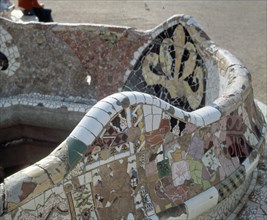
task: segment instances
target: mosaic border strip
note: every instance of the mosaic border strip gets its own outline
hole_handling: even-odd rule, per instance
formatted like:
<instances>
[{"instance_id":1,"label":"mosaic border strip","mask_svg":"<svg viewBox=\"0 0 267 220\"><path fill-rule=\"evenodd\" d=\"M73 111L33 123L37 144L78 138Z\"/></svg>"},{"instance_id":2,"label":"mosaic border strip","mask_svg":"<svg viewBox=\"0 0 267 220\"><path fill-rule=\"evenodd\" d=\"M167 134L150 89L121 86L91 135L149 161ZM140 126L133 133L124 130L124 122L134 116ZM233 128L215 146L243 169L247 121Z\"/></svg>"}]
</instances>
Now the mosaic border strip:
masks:
<instances>
[{"instance_id":1,"label":"mosaic border strip","mask_svg":"<svg viewBox=\"0 0 267 220\"><path fill-rule=\"evenodd\" d=\"M90 100L79 97L72 97L66 98L58 96L44 95L36 93L32 93L34 94L22 94L15 96L11 96L7 98L0 98L0 106L1 108L5 108L18 105L36 106L40 106L53 109L57 109L63 107L67 108L68 111L80 112L85 113L91 108L91 106L97 102L96 100Z\"/></svg>"}]
</instances>

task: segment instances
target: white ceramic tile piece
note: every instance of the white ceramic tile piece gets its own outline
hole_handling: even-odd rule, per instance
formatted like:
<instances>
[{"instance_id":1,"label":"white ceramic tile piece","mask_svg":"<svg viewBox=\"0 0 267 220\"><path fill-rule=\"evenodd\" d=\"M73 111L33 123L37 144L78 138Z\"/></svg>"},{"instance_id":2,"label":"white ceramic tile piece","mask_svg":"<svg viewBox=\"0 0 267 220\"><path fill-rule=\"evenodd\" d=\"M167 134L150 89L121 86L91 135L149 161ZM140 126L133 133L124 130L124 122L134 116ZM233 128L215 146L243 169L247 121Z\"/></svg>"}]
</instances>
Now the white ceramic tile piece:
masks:
<instances>
[{"instance_id":1,"label":"white ceramic tile piece","mask_svg":"<svg viewBox=\"0 0 267 220\"><path fill-rule=\"evenodd\" d=\"M57 184L58 183L62 180L64 175L67 173L65 165L59 158L51 155L48 155L48 156L37 162L36 165L37 165L46 171L46 172L50 177L53 182L53 183Z\"/></svg>"},{"instance_id":2,"label":"white ceramic tile piece","mask_svg":"<svg viewBox=\"0 0 267 220\"><path fill-rule=\"evenodd\" d=\"M123 95L127 96L130 102L130 105L135 105L136 103L136 99L133 93L131 92L122 92Z\"/></svg>"},{"instance_id":3,"label":"white ceramic tile piece","mask_svg":"<svg viewBox=\"0 0 267 220\"><path fill-rule=\"evenodd\" d=\"M122 110L123 109L122 106L117 105L117 102L118 100L110 96L109 96L105 98L100 101L106 102L112 105L116 112L118 112Z\"/></svg>"},{"instance_id":4,"label":"white ceramic tile piece","mask_svg":"<svg viewBox=\"0 0 267 220\"><path fill-rule=\"evenodd\" d=\"M22 205L21 208L23 210L34 210L35 208L34 199L33 199L28 202Z\"/></svg>"},{"instance_id":5,"label":"white ceramic tile piece","mask_svg":"<svg viewBox=\"0 0 267 220\"><path fill-rule=\"evenodd\" d=\"M48 190L44 192L45 197L46 201L53 193L51 189Z\"/></svg>"},{"instance_id":6,"label":"white ceramic tile piece","mask_svg":"<svg viewBox=\"0 0 267 220\"><path fill-rule=\"evenodd\" d=\"M61 198L64 194L65 196L64 188L63 190L63 185L62 184L58 186L56 186L51 189L53 193L54 192L56 194L60 194Z\"/></svg>"},{"instance_id":7,"label":"white ceramic tile piece","mask_svg":"<svg viewBox=\"0 0 267 220\"><path fill-rule=\"evenodd\" d=\"M34 197L34 202L36 206L36 210L38 206L43 206L45 202L45 197L43 192L42 194L41 194L35 198Z\"/></svg>"},{"instance_id":8,"label":"white ceramic tile piece","mask_svg":"<svg viewBox=\"0 0 267 220\"><path fill-rule=\"evenodd\" d=\"M129 76L131 72L128 68L126 72L127 73L125 73L123 82L125 83Z\"/></svg>"},{"instance_id":9,"label":"white ceramic tile piece","mask_svg":"<svg viewBox=\"0 0 267 220\"><path fill-rule=\"evenodd\" d=\"M135 91L132 93L135 95L136 99L136 103L144 103L145 101L145 99L143 95L141 95L143 94Z\"/></svg>"},{"instance_id":10,"label":"white ceramic tile piece","mask_svg":"<svg viewBox=\"0 0 267 220\"><path fill-rule=\"evenodd\" d=\"M154 115L153 113L153 125L152 129L155 130L159 128L162 117L162 115Z\"/></svg>"},{"instance_id":11,"label":"white ceramic tile piece","mask_svg":"<svg viewBox=\"0 0 267 220\"><path fill-rule=\"evenodd\" d=\"M187 214L183 213L182 215L173 217L169 217L168 220L187 220L188 217Z\"/></svg>"},{"instance_id":12,"label":"white ceramic tile piece","mask_svg":"<svg viewBox=\"0 0 267 220\"><path fill-rule=\"evenodd\" d=\"M203 126L204 122L202 118L198 115L196 114L190 113L189 115L188 122L189 122L197 126Z\"/></svg>"},{"instance_id":13,"label":"white ceramic tile piece","mask_svg":"<svg viewBox=\"0 0 267 220\"><path fill-rule=\"evenodd\" d=\"M86 116L85 115L79 123L78 126L81 126L85 128L90 131L90 132L94 134L94 136L98 136L101 132L103 130L103 126L97 119L90 117Z\"/></svg>"},{"instance_id":14,"label":"white ceramic tile piece","mask_svg":"<svg viewBox=\"0 0 267 220\"><path fill-rule=\"evenodd\" d=\"M145 98L145 103L151 105L153 104L153 97L152 96L145 93L143 93L143 95Z\"/></svg>"},{"instance_id":15,"label":"white ceramic tile piece","mask_svg":"<svg viewBox=\"0 0 267 220\"><path fill-rule=\"evenodd\" d=\"M204 107L194 111L193 113L195 113L199 115L201 115L201 116L204 120L205 125L207 125L217 121L220 119L221 115L220 111L213 107L209 106L206 106Z\"/></svg>"},{"instance_id":16,"label":"white ceramic tile piece","mask_svg":"<svg viewBox=\"0 0 267 220\"><path fill-rule=\"evenodd\" d=\"M86 171L89 171L96 168L100 166L100 161L97 161L93 163L86 166Z\"/></svg>"},{"instance_id":17,"label":"white ceramic tile piece","mask_svg":"<svg viewBox=\"0 0 267 220\"><path fill-rule=\"evenodd\" d=\"M110 96L115 99L120 101L120 102L124 100L124 99L128 97L122 93L116 93Z\"/></svg>"},{"instance_id":18,"label":"white ceramic tile piece","mask_svg":"<svg viewBox=\"0 0 267 220\"><path fill-rule=\"evenodd\" d=\"M88 146L88 145L92 144L95 139L95 136L90 132L86 129L85 128L78 125L79 126L76 126L72 132L71 131L70 137L77 139L81 141L86 145Z\"/></svg>"},{"instance_id":19,"label":"white ceramic tile piece","mask_svg":"<svg viewBox=\"0 0 267 220\"><path fill-rule=\"evenodd\" d=\"M130 108L126 108L125 110L126 114L127 124L128 128L132 127L131 113Z\"/></svg>"},{"instance_id":20,"label":"white ceramic tile piece","mask_svg":"<svg viewBox=\"0 0 267 220\"><path fill-rule=\"evenodd\" d=\"M174 116L180 119L184 119L185 115L185 112L182 110L178 108L174 108Z\"/></svg>"},{"instance_id":21,"label":"white ceramic tile piece","mask_svg":"<svg viewBox=\"0 0 267 220\"><path fill-rule=\"evenodd\" d=\"M138 48L139 53L141 54L144 50L145 48L142 46Z\"/></svg>"},{"instance_id":22,"label":"white ceramic tile piece","mask_svg":"<svg viewBox=\"0 0 267 220\"><path fill-rule=\"evenodd\" d=\"M193 219L212 208L216 206L218 201L219 195L217 190L215 187L211 187L211 188L186 201L185 204L187 209L188 215L188 219Z\"/></svg>"},{"instance_id":23,"label":"white ceramic tile piece","mask_svg":"<svg viewBox=\"0 0 267 220\"><path fill-rule=\"evenodd\" d=\"M152 124L153 126L152 122L153 116L151 115L147 115L149 116L145 116L145 131L148 132L149 132L153 130Z\"/></svg>"},{"instance_id":24,"label":"white ceramic tile piece","mask_svg":"<svg viewBox=\"0 0 267 220\"><path fill-rule=\"evenodd\" d=\"M129 143L129 149L131 154L134 154L135 152L134 148L134 144L130 142Z\"/></svg>"},{"instance_id":25,"label":"white ceramic tile piece","mask_svg":"<svg viewBox=\"0 0 267 220\"><path fill-rule=\"evenodd\" d=\"M68 111L71 111L69 112L74 111L74 108L72 107L68 107Z\"/></svg>"},{"instance_id":26,"label":"white ceramic tile piece","mask_svg":"<svg viewBox=\"0 0 267 220\"><path fill-rule=\"evenodd\" d=\"M103 110L109 114L111 116L109 117L113 117L117 112L114 108L113 105L107 102L103 101L101 101L97 102L94 106L95 107Z\"/></svg>"},{"instance_id":27,"label":"white ceramic tile piece","mask_svg":"<svg viewBox=\"0 0 267 220\"><path fill-rule=\"evenodd\" d=\"M136 59L134 59L130 61L130 65L134 66L136 62Z\"/></svg>"},{"instance_id":28,"label":"white ceramic tile piece","mask_svg":"<svg viewBox=\"0 0 267 220\"><path fill-rule=\"evenodd\" d=\"M172 26L176 25L176 20L174 19L169 19L168 21L167 19L168 27L172 27Z\"/></svg>"},{"instance_id":29,"label":"white ceramic tile piece","mask_svg":"<svg viewBox=\"0 0 267 220\"><path fill-rule=\"evenodd\" d=\"M79 181L80 185L85 185L85 175L82 175L78 176Z\"/></svg>"},{"instance_id":30,"label":"white ceramic tile piece","mask_svg":"<svg viewBox=\"0 0 267 220\"><path fill-rule=\"evenodd\" d=\"M257 157L253 160L255 161L250 162L250 158L246 158L246 160L242 163L245 167L246 173L246 177L247 179L257 166L259 161L259 155L257 155Z\"/></svg>"},{"instance_id":31,"label":"white ceramic tile piece","mask_svg":"<svg viewBox=\"0 0 267 220\"><path fill-rule=\"evenodd\" d=\"M110 120L111 118L109 114L105 111L101 109L93 107L92 107L86 115L87 116L91 116L89 117L95 118L103 125L105 126Z\"/></svg>"},{"instance_id":32,"label":"white ceramic tile piece","mask_svg":"<svg viewBox=\"0 0 267 220\"><path fill-rule=\"evenodd\" d=\"M106 160L99 160L99 165L101 166L107 163Z\"/></svg>"},{"instance_id":33,"label":"white ceramic tile piece","mask_svg":"<svg viewBox=\"0 0 267 220\"><path fill-rule=\"evenodd\" d=\"M145 116L153 114L152 113L152 106L150 105L143 105L143 115Z\"/></svg>"},{"instance_id":34,"label":"white ceramic tile piece","mask_svg":"<svg viewBox=\"0 0 267 220\"><path fill-rule=\"evenodd\" d=\"M137 60L138 59L140 55L139 51L135 51L137 52L134 52L134 58Z\"/></svg>"},{"instance_id":35,"label":"white ceramic tile piece","mask_svg":"<svg viewBox=\"0 0 267 220\"><path fill-rule=\"evenodd\" d=\"M114 156L115 160L117 160L128 156L131 154L129 152L125 152L123 153L117 154Z\"/></svg>"},{"instance_id":36,"label":"white ceramic tile piece","mask_svg":"<svg viewBox=\"0 0 267 220\"><path fill-rule=\"evenodd\" d=\"M8 107L12 105L11 104L7 102L5 104L4 102L4 107Z\"/></svg>"},{"instance_id":37,"label":"white ceramic tile piece","mask_svg":"<svg viewBox=\"0 0 267 220\"><path fill-rule=\"evenodd\" d=\"M85 178L85 183L88 184L88 183L92 182L92 176L91 172L87 172L84 174Z\"/></svg>"},{"instance_id":38,"label":"white ceramic tile piece","mask_svg":"<svg viewBox=\"0 0 267 220\"><path fill-rule=\"evenodd\" d=\"M231 53L227 50L220 48L217 52L217 54L216 55L221 58L225 59L228 63L230 65L236 64L237 65L242 65L242 63Z\"/></svg>"},{"instance_id":39,"label":"white ceramic tile piece","mask_svg":"<svg viewBox=\"0 0 267 220\"><path fill-rule=\"evenodd\" d=\"M162 109L153 105L152 108L152 113L155 114L161 115L162 113Z\"/></svg>"},{"instance_id":40,"label":"white ceramic tile piece","mask_svg":"<svg viewBox=\"0 0 267 220\"><path fill-rule=\"evenodd\" d=\"M175 107L171 105L172 104L166 103L165 110L168 111L173 108Z\"/></svg>"},{"instance_id":41,"label":"white ceramic tile piece","mask_svg":"<svg viewBox=\"0 0 267 220\"><path fill-rule=\"evenodd\" d=\"M152 101L153 105L153 106L160 107L161 109L161 104L160 99L157 98L152 96L153 102Z\"/></svg>"},{"instance_id":42,"label":"white ceramic tile piece","mask_svg":"<svg viewBox=\"0 0 267 220\"><path fill-rule=\"evenodd\" d=\"M163 110L167 110L169 108L169 104L166 102L162 100L160 100L160 106Z\"/></svg>"},{"instance_id":43,"label":"white ceramic tile piece","mask_svg":"<svg viewBox=\"0 0 267 220\"><path fill-rule=\"evenodd\" d=\"M186 25L190 25L188 26L193 25L200 28L201 29L202 29L199 23L192 17L190 17L186 23L188 24Z\"/></svg>"}]
</instances>

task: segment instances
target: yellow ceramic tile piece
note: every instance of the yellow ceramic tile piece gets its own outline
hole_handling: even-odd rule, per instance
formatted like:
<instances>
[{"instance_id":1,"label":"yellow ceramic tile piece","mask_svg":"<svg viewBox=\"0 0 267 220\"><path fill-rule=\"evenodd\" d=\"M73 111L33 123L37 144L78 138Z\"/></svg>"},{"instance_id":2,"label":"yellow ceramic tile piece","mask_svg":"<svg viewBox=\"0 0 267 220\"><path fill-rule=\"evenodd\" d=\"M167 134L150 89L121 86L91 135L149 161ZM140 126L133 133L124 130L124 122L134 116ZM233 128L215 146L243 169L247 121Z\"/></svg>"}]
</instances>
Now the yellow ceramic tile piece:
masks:
<instances>
[{"instance_id":1,"label":"yellow ceramic tile piece","mask_svg":"<svg viewBox=\"0 0 267 220\"><path fill-rule=\"evenodd\" d=\"M171 154L174 161L180 161L182 159L181 150L177 149L172 153Z\"/></svg>"},{"instance_id":2,"label":"yellow ceramic tile piece","mask_svg":"<svg viewBox=\"0 0 267 220\"><path fill-rule=\"evenodd\" d=\"M148 85L161 84L164 82L165 78L165 76L162 76L154 74L151 70L151 66L154 67L158 64L159 60L159 56L155 53L150 53L145 56L142 68L142 73L145 80Z\"/></svg>"},{"instance_id":3,"label":"yellow ceramic tile piece","mask_svg":"<svg viewBox=\"0 0 267 220\"><path fill-rule=\"evenodd\" d=\"M156 213L162 212L161 211L160 206L158 205L157 204L155 209Z\"/></svg>"},{"instance_id":4,"label":"yellow ceramic tile piece","mask_svg":"<svg viewBox=\"0 0 267 220\"><path fill-rule=\"evenodd\" d=\"M172 207L172 204L170 202L169 204L165 205L165 209L168 209Z\"/></svg>"},{"instance_id":5,"label":"yellow ceramic tile piece","mask_svg":"<svg viewBox=\"0 0 267 220\"><path fill-rule=\"evenodd\" d=\"M175 73L179 73L180 68L181 64L182 57L184 52L185 38L185 33L182 25L178 25L175 30L173 34L174 43L175 51Z\"/></svg>"},{"instance_id":6,"label":"yellow ceramic tile piece","mask_svg":"<svg viewBox=\"0 0 267 220\"><path fill-rule=\"evenodd\" d=\"M171 73L171 69L173 60L170 54L170 50L169 52L170 46L173 46L173 41L171 39L167 38L165 38L162 42L160 46L160 55L159 53L160 64L162 69L165 74L170 79L172 78Z\"/></svg>"}]
</instances>

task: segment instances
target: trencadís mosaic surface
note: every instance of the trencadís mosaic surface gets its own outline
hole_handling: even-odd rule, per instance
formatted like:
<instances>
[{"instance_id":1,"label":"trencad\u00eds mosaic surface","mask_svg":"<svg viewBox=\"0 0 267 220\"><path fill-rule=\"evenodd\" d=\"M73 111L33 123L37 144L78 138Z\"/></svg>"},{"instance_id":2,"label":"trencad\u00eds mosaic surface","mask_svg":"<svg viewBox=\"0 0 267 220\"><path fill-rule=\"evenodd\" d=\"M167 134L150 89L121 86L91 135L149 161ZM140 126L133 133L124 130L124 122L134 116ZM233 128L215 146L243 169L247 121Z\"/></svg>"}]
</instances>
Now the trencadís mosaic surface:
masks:
<instances>
[{"instance_id":1,"label":"trencad\u00eds mosaic surface","mask_svg":"<svg viewBox=\"0 0 267 220\"><path fill-rule=\"evenodd\" d=\"M126 90L140 91L154 95L166 101L187 111L191 111L204 106L205 102L205 86L206 68L203 60L198 53L195 45L187 30L180 24L169 27L158 35L142 53L142 55L137 61L123 88Z\"/></svg>"},{"instance_id":2,"label":"trencad\u00eds mosaic surface","mask_svg":"<svg viewBox=\"0 0 267 220\"><path fill-rule=\"evenodd\" d=\"M177 219L185 219L202 218L211 219L215 216L220 219L230 216L250 188L255 170L265 146L265 123L264 118L254 101L249 74L246 68L229 52L220 48L211 41L194 19L188 16L174 16L153 30L146 32L135 31L118 27L85 27L59 26L46 33L45 37L51 40L47 46L42 37L35 42L45 50L55 44L67 53L62 58L68 63L68 57L75 62L62 68L67 70L63 76L59 70L58 81L54 82L53 68L48 65L44 69L52 69L51 78L42 78L40 84L46 82L47 88L29 83L27 87L20 87L11 80L16 75L15 83L20 80L20 69L11 76L0 74L12 87L12 102L7 106L8 99L2 99L2 108L8 108L21 103L13 101L23 92L32 91L39 97L38 93L46 93L63 97L74 95L84 98L78 100L99 100L90 109L70 134L49 156L9 177L0 186L0 219L164 219L170 217ZM41 105L39 101L37 106L57 112L59 106ZM37 25L34 30L40 36L48 26ZM76 80L74 72L76 61L81 72ZM87 78L91 78L90 85L78 80ZM18 46L19 54L24 54L23 46ZM107 96L119 88L122 92ZM70 83L69 88L59 87L55 85L66 85ZM86 109L86 104L79 103L82 109ZM20 58L21 65L28 62ZM46 76L42 71L40 77ZM125 50L125 46L129 46L129 50ZM29 80L34 76L29 74ZM38 107L33 103L32 108Z\"/></svg>"}]
</instances>

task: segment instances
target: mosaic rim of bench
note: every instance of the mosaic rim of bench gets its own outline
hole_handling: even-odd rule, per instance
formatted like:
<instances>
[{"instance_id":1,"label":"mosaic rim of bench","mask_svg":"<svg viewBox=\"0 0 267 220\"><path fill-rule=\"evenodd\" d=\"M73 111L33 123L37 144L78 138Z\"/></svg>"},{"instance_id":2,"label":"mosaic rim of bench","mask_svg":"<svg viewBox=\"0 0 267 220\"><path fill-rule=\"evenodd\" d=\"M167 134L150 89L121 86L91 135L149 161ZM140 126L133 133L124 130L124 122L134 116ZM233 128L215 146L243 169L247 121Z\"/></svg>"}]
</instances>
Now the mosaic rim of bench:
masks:
<instances>
[{"instance_id":1,"label":"mosaic rim of bench","mask_svg":"<svg viewBox=\"0 0 267 220\"><path fill-rule=\"evenodd\" d=\"M88 172L100 166L110 162L110 160L102 160L98 163L89 165L79 170L79 166L83 165L82 160L89 147L93 145L97 137L101 135L114 118L119 117L124 126L129 129L133 127L131 117L136 117L136 124L141 132L152 132L159 128L161 120L171 118L175 119L191 126L193 131L205 127L210 126L234 112L244 120L249 120L245 115L245 105L250 101L250 105L254 112L253 121L260 126L258 137L250 131L246 134L252 144L253 142L253 149L250 154L242 163L236 171L217 184L208 188L203 192L180 204L181 210L178 216L182 219L186 218L191 219L200 215L214 207L233 193L244 183L248 181L259 160L259 157L264 148L265 143L266 125L263 117L261 113L254 103L249 74L245 67L239 62L237 62L234 56L227 52L220 51L220 56L222 61L222 65L226 66L225 73L229 78L228 86L225 90L223 95L218 98L211 104L191 112L184 111L154 96L147 94L133 91L117 93L107 97L98 102L91 108L66 140L55 150L47 157L33 165L5 179L4 184L0 184L0 215L11 212L18 207L22 210L23 205L27 209L27 202L36 202L39 195L44 192L54 187L59 188L64 184L69 182L72 176L76 171L76 175L85 175L84 168ZM115 157L115 161L128 156L136 160L135 153L141 150L145 143L140 141L140 148L136 150L133 145L134 139L128 143L129 152ZM214 54L217 50L212 42L210 40L202 42L201 47L208 53ZM34 184L34 189L25 196L21 197L20 188L24 183ZM180 21L176 16L167 21L164 25L170 27ZM162 25L153 30L153 38L167 28ZM190 17L186 25L197 25L194 20ZM126 111L126 119L122 120L121 111ZM126 81L131 71L126 71L125 79ZM144 121L144 125L138 124L140 120ZM137 60L136 57L132 62L132 66ZM141 47L138 55L144 50ZM156 217L155 211L151 216ZM175 134L179 137L179 132ZM65 192L69 191L65 188Z\"/></svg>"},{"instance_id":2,"label":"mosaic rim of bench","mask_svg":"<svg viewBox=\"0 0 267 220\"><path fill-rule=\"evenodd\" d=\"M155 97L137 92L124 92L112 95L98 102L86 115L66 140L68 143L68 151L79 151L80 156L76 154L74 158L69 154L69 166L74 167L78 163L85 152L88 146L92 144L96 137L103 129L104 125L108 124L111 118L113 118L117 113L130 106L142 104L153 105L153 108L166 111L176 118L196 124L198 126L205 126L217 121L222 117L220 113L215 107L207 106L200 110L189 113L173 107L169 104ZM191 219L216 206L220 201L225 199L220 196L219 192L225 183L234 180L238 174L242 176L242 182L248 179L257 165L259 158L257 151L261 151L260 148L263 148L265 140L264 137L265 130L262 131L262 136L253 153L244 161L239 169L225 180L216 186L211 187L207 190L184 203L187 211L180 216L182 220L187 217ZM10 177L5 180L5 185L1 184L1 191L6 193L6 199L13 196L13 184L17 181L21 181L26 180L24 174L34 172L38 172L32 177L38 179L38 177L41 173L45 174L45 169L50 175L50 184L44 187L48 189L54 185L60 183L63 177L63 173L67 174L66 162L62 162L63 155L59 155L67 153L61 151L65 146L64 142L63 144L47 157L30 167ZM226 194L229 196L237 189L234 188ZM58 168L61 172L56 175L53 170ZM101 109L101 117L95 117L100 114L96 112ZM89 127L93 124L95 129L94 131ZM38 195L33 194L28 199L33 198ZM99 127L100 122L103 127ZM90 167L87 169L91 170L93 168ZM11 210L16 207L12 206ZM19 203L14 206L17 206L21 203ZM205 205L199 205L203 203Z\"/></svg>"}]
</instances>

